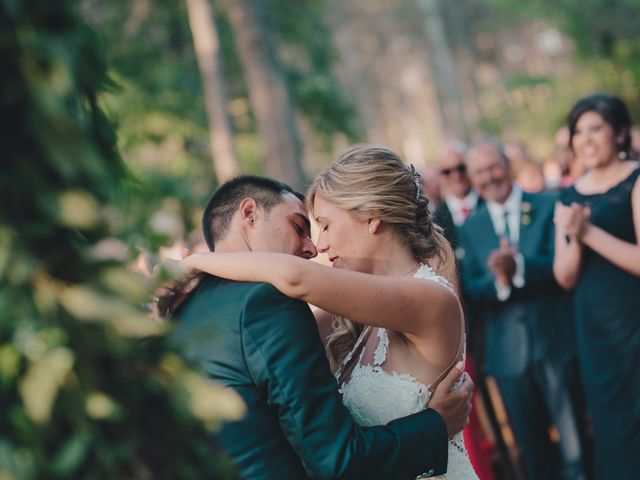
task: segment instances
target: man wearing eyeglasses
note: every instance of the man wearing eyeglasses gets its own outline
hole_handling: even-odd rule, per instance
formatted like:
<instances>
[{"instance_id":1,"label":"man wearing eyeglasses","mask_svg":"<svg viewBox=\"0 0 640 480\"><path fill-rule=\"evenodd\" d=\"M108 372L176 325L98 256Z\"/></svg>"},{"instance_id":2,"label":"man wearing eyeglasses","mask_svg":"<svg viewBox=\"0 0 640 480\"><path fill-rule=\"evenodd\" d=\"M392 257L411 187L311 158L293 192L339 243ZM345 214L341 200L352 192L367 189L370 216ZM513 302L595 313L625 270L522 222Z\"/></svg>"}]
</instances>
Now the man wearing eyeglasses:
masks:
<instances>
[{"instance_id":1,"label":"man wearing eyeglasses","mask_svg":"<svg viewBox=\"0 0 640 480\"><path fill-rule=\"evenodd\" d=\"M477 192L472 189L466 170L464 159L466 147L462 142L455 142L446 146L440 151L437 159L438 175L438 182L445 201L434 211L434 221L443 227L445 236L456 252L458 258L462 251L458 248L459 244L457 228L461 227L478 206L479 196Z\"/></svg>"}]
</instances>

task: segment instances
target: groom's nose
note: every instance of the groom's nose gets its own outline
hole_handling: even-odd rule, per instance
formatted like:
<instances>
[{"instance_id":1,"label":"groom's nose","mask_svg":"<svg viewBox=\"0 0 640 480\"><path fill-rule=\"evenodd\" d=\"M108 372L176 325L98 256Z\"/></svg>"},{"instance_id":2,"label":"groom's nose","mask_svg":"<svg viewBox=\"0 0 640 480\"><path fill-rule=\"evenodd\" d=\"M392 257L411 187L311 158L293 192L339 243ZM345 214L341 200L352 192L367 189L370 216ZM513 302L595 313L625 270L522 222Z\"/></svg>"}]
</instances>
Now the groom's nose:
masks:
<instances>
[{"instance_id":1,"label":"groom's nose","mask_svg":"<svg viewBox=\"0 0 640 480\"><path fill-rule=\"evenodd\" d=\"M302 249L303 255L304 258L309 259L316 257L318 253L316 247L311 239L312 238L307 237L304 242Z\"/></svg>"}]
</instances>

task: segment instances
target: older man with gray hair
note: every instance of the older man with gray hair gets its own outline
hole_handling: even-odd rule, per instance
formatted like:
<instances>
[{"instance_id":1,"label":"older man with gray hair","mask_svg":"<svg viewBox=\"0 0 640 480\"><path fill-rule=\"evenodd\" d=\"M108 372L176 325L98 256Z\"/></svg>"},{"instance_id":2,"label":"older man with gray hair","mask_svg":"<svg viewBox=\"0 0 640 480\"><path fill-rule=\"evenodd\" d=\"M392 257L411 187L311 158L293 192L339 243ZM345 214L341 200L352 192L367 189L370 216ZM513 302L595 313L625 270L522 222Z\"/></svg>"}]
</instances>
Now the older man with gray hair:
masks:
<instances>
[{"instance_id":1,"label":"older man with gray hair","mask_svg":"<svg viewBox=\"0 0 640 480\"><path fill-rule=\"evenodd\" d=\"M484 202L460 229L460 240L464 253L462 260L462 281L465 294L472 299L484 322L484 364L487 374L495 378L506 407L528 479L585 479L582 464L579 428L568 385L576 380L573 314L568 296L558 287L553 275L554 227L552 222L555 198L552 194L523 192L512 180L509 162L500 144L492 141L483 141L471 147L465 157L469 179ZM548 433L553 424L561 436L556 447ZM561 466L555 460L557 446L560 451Z\"/></svg>"}]
</instances>

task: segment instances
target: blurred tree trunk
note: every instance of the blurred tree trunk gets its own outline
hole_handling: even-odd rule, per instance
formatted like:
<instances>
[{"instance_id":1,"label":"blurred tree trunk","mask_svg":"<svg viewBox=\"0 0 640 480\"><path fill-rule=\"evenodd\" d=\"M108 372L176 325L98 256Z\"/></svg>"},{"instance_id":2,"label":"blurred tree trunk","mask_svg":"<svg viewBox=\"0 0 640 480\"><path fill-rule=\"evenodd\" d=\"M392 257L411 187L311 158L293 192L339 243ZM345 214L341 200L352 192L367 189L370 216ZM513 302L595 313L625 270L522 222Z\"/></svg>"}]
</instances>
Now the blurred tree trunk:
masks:
<instances>
[{"instance_id":1,"label":"blurred tree trunk","mask_svg":"<svg viewBox=\"0 0 640 480\"><path fill-rule=\"evenodd\" d=\"M225 89L225 78L220 53L220 44L213 9L208 0L187 0L188 15L198 64L202 79L209 126L209 137L213 166L218 182L222 183L239 174L240 170L234 147L232 126L226 110L227 100Z\"/></svg>"},{"instance_id":2,"label":"blurred tree trunk","mask_svg":"<svg viewBox=\"0 0 640 480\"><path fill-rule=\"evenodd\" d=\"M301 163L302 157L302 144L296 123L295 114L284 74L277 58L269 26L266 21L261 0L226 0L226 6L247 80L250 101L257 123L257 127L265 152L267 174L298 188L307 183Z\"/></svg>"},{"instance_id":3,"label":"blurred tree trunk","mask_svg":"<svg viewBox=\"0 0 640 480\"><path fill-rule=\"evenodd\" d=\"M459 78L461 86L465 94L465 98L471 100L471 104L464 105L468 117L469 110L473 109L473 118L478 119L483 117L483 109L480 100L478 83L476 75L477 65L474 37L470 18L470 11L469 0L458 0L455 2L440 2L447 21L448 29L453 39L453 49L455 53L456 62L459 67Z\"/></svg>"},{"instance_id":4,"label":"blurred tree trunk","mask_svg":"<svg viewBox=\"0 0 640 480\"><path fill-rule=\"evenodd\" d=\"M356 86L356 88L349 88L349 94L353 99L358 111L359 121L365 132L367 141L376 144L390 144L389 140L382 122L380 113L376 110L377 97L374 93L375 89L372 84L374 80L372 73L363 65L362 52L358 50L354 36L354 24L357 20L351 17L342 0L328 0L327 5L327 16L334 32L334 42L340 53L341 62L347 83L351 86Z\"/></svg>"},{"instance_id":5,"label":"blurred tree trunk","mask_svg":"<svg viewBox=\"0 0 640 480\"><path fill-rule=\"evenodd\" d=\"M461 94L458 84L456 68L449 43L444 28L444 20L439 9L437 0L417 0L423 15L423 27L431 49L430 59L432 63L432 71L435 81L445 129L454 134L459 138L467 140L468 134Z\"/></svg>"}]
</instances>

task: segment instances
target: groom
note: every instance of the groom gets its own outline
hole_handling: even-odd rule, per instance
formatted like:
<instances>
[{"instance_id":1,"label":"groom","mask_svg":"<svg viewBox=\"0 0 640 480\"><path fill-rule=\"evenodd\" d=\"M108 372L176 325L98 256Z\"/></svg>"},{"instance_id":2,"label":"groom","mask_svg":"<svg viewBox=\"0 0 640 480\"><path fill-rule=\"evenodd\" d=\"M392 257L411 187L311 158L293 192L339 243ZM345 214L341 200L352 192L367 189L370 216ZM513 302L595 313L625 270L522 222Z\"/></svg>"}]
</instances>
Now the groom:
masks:
<instances>
[{"instance_id":1,"label":"groom","mask_svg":"<svg viewBox=\"0 0 640 480\"><path fill-rule=\"evenodd\" d=\"M358 427L342 403L335 380L329 368L313 315L305 303L286 297L268 284L230 281L207 275L177 312L174 339L184 347L185 354L217 382L238 392L247 406L247 413L243 420L225 423L217 438L233 460L243 478L260 479L347 478L423 478L446 473L448 438L466 425L473 385L466 374L462 390L448 392L462 371L454 369L435 391L428 410L376 427ZM316 257L317 251L310 238L310 226L301 195L282 183L262 177L242 176L223 184L210 199L203 216L203 229L209 249L222 252L245 251L268 251L293 254L305 258Z\"/></svg>"}]
</instances>

